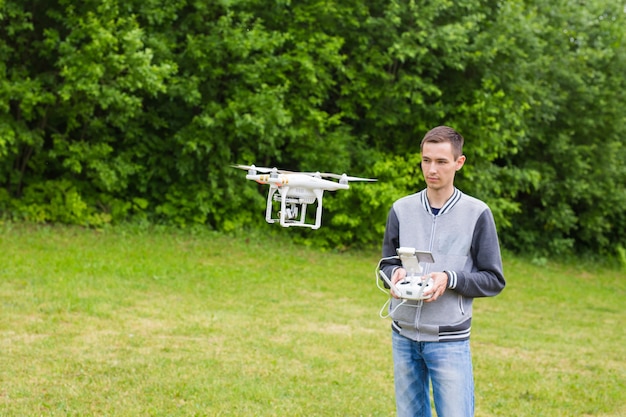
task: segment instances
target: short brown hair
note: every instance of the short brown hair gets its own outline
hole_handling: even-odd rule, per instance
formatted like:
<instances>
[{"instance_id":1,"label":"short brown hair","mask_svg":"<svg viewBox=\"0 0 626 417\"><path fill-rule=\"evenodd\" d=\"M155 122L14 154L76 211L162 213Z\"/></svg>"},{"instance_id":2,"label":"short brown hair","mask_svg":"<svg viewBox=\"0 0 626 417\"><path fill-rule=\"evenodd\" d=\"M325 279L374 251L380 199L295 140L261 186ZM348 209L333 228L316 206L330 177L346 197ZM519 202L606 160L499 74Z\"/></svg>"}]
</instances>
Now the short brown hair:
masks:
<instances>
[{"instance_id":1,"label":"short brown hair","mask_svg":"<svg viewBox=\"0 0 626 417\"><path fill-rule=\"evenodd\" d=\"M438 143L447 142L451 143L454 157L457 159L463 154L464 137L453 128L446 126L438 126L427 132L421 142L420 149L423 148L424 143Z\"/></svg>"}]
</instances>

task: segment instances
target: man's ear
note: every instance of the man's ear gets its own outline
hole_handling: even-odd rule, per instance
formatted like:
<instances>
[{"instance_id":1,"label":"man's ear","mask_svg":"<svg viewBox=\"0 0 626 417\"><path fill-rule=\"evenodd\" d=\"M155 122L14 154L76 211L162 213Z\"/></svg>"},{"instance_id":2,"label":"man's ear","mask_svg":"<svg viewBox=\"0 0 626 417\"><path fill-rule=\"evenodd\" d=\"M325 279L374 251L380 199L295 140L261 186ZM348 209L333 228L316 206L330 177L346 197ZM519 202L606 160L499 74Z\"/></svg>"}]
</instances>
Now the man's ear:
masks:
<instances>
[{"instance_id":1,"label":"man's ear","mask_svg":"<svg viewBox=\"0 0 626 417\"><path fill-rule=\"evenodd\" d=\"M465 155L461 155L457 160L456 162L457 166L456 169L457 171L461 169L463 166L466 160L466 156Z\"/></svg>"}]
</instances>

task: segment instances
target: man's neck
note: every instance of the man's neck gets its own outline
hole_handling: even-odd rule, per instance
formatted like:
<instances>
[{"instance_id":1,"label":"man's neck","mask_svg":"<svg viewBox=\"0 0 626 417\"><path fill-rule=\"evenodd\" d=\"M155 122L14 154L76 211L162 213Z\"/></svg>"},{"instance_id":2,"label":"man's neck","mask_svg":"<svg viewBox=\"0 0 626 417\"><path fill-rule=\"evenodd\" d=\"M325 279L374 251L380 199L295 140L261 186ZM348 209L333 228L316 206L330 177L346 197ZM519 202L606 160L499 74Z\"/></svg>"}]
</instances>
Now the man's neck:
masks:
<instances>
[{"instance_id":1,"label":"man's neck","mask_svg":"<svg viewBox=\"0 0 626 417\"><path fill-rule=\"evenodd\" d=\"M436 208L442 208L443 206L454 193L454 187L444 189L439 189L437 190L430 188L427 189L427 196L430 206Z\"/></svg>"}]
</instances>

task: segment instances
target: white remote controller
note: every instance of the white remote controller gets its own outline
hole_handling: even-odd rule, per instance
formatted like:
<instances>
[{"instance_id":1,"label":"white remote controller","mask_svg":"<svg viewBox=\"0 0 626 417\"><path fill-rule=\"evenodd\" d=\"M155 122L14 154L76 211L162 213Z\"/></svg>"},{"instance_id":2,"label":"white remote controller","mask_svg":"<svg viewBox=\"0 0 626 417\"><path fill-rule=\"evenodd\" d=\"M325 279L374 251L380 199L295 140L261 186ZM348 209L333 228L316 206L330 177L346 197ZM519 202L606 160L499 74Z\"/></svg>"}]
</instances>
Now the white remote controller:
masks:
<instances>
[{"instance_id":1,"label":"white remote controller","mask_svg":"<svg viewBox=\"0 0 626 417\"><path fill-rule=\"evenodd\" d=\"M421 276L408 277L394 285L391 281L381 269L379 275L399 298L410 300L422 300L431 298L433 294L424 295L423 293L432 288L433 284L433 280L429 278L423 281Z\"/></svg>"},{"instance_id":2,"label":"white remote controller","mask_svg":"<svg viewBox=\"0 0 626 417\"><path fill-rule=\"evenodd\" d=\"M433 285L433 280L429 277L423 281L421 276L406 277L403 281L398 282L395 286L398 291L400 298L412 300L423 300L431 298L433 294L424 295L423 293L432 289Z\"/></svg>"},{"instance_id":3,"label":"white remote controller","mask_svg":"<svg viewBox=\"0 0 626 417\"><path fill-rule=\"evenodd\" d=\"M432 293L424 296L423 293L430 290L433 286L433 282L432 278L423 279L421 275L422 269L420 265L420 261L430 263L435 262L430 252L417 251L413 248L402 247L397 249L398 255L403 264L403 268L407 271L407 275L404 280L399 282L394 285L389 278L385 275L383 271L378 271L381 277L393 291L397 296L403 299L414 300L422 300L432 298Z\"/></svg>"}]
</instances>

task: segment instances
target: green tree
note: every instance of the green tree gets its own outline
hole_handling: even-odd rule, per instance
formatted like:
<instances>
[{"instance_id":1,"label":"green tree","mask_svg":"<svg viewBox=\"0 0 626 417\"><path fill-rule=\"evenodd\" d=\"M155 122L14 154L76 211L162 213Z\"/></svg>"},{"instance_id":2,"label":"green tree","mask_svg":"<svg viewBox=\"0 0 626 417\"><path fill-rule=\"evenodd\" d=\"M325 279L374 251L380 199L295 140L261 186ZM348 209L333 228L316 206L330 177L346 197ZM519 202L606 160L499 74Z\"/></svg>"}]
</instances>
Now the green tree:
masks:
<instances>
[{"instance_id":1,"label":"green tree","mask_svg":"<svg viewBox=\"0 0 626 417\"><path fill-rule=\"evenodd\" d=\"M25 2L7 1L2 10L2 88L0 92L6 104L1 109L0 155L4 158L0 173L7 196L19 199L16 209L24 212L29 218L40 221L55 221L96 224L109 221L111 206L126 206L133 198L125 193L132 176L143 168L134 155L137 150L120 147L120 143L142 133L146 121L142 114L146 100L165 91L165 82L177 69L173 62L154 63L154 54L144 43L145 34L132 13L128 13L114 1L92 3L86 2L76 7L70 0L53 3L37 1Z\"/></svg>"},{"instance_id":2,"label":"green tree","mask_svg":"<svg viewBox=\"0 0 626 417\"><path fill-rule=\"evenodd\" d=\"M439 124L453 125L466 137L468 162L459 175L458 187L489 202L507 248L556 254L572 250L611 252L625 241L626 216L624 132L625 67L623 6L607 0L571 2L465 0L461 1L251 0L196 2L173 0L25 1L5 0L0 3L0 208L4 216L93 225L138 218L181 225L200 224L229 231L262 224L266 189L247 182L229 164L244 163L308 171L332 171L380 178L377 184L355 184L346 192L326 193L323 229L285 231L311 243L333 247L379 244L386 214L394 199L424 187L419 168L419 140L427 129Z\"/></svg>"},{"instance_id":3,"label":"green tree","mask_svg":"<svg viewBox=\"0 0 626 417\"><path fill-rule=\"evenodd\" d=\"M534 175L533 186L519 192L515 197L523 210L511 218L513 227L508 230L505 241L508 246L520 250L534 248L545 253L565 253L573 250L606 253L615 253L616 246L625 241L625 212L622 208L626 202L626 170L622 161L626 160L626 151L623 140L626 130L626 115L622 104L626 98L626 54L623 5L607 1L584 2L563 2L550 3L553 11L544 13L545 4L533 4L525 10L525 19L534 23L535 37L528 36L534 48L523 48L533 52L529 57L525 77L526 88L519 88L527 97L524 101L528 108L524 120L525 139L519 153L508 157L507 164Z\"/></svg>"}]
</instances>

